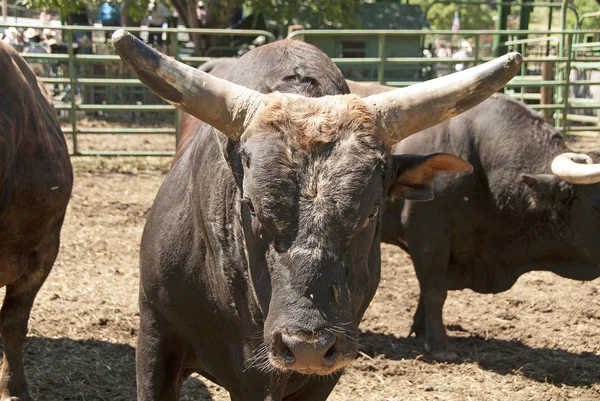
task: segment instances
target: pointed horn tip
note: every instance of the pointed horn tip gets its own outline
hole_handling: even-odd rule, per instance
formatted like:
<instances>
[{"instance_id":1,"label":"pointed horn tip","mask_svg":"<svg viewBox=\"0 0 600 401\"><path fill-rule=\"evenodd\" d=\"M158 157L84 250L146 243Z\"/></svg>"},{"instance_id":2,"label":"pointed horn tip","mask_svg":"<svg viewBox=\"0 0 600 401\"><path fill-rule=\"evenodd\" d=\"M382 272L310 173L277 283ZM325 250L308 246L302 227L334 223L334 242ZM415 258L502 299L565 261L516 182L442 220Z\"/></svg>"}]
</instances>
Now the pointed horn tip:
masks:
<instances>
[{"instance_id":1,"label":"pointed horn tip","mask_svg":"<svg viewBox=\"0 0 600 401\"><path fill-rule=\"evenodd\" d=\"M128 31L121 29L117 29L112 35L112 40L113 46L117 47L118 45L126 40L133 38L133 34L132 36Z\"/></svg>"},{"instance_id":2,"label":"pointed horn tip","mask_svg":"<svg viewBox=\"0 0 600 401\"><path fill-rule=\"evenodd\" d=\"M514 53L508 53L506 56L507 60L506 65L507 68L512 67L519 67L523 62L523 58L521 54L517 52L512 52Z\"/></svg>"}]
</instances>

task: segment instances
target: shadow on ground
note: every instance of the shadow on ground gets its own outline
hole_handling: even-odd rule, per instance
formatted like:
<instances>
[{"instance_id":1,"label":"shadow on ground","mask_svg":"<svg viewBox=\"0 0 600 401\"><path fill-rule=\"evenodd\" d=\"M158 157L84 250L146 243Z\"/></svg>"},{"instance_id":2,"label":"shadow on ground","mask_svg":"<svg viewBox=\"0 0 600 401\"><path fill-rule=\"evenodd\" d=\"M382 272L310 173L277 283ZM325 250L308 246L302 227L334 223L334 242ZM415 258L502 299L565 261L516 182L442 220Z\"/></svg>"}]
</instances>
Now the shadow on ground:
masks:
<instances>
[{"instance_id":1,"label":"shadow on ground","mask_svg":"<svg viewBox=\"0 0 600 401\"><path fill-rule=\"evenodd\" d=\"M453 337L449 335L448 344L458 354L462 361L457 363L476 363L483 369L505 375L518 374L538 382L549 383L558 387L563 385L574 386L590 386L600 382L600 356L592 352L574 353L561 349L539 348L532 348L517 340L510 341L490 338L486 339L475 334L465 338ZM423 345L421 339L400 337L389 334L382 334L364 330L360 335L361 348L368 356L381 355L388 359L394 360L423 358Z\"/></svg>"},{"instance_id":2,"label":"shadow on ground","mask_svg":"<svg viewBox=\"0 0 600 401\"><path fill-rule=\"evenodd\" d=\"M24 349L24 358L30 393L35 400L59 401L64 400L107 401L131 401L136 399L135 361L135 349L130 345L94 340L74 340L66 338L55 339L39 337L28 337ZM208 401L212 398L203 382L195 378L191 378L185 383L182 399L198 401Z\"/></svg>"}]
</instances>

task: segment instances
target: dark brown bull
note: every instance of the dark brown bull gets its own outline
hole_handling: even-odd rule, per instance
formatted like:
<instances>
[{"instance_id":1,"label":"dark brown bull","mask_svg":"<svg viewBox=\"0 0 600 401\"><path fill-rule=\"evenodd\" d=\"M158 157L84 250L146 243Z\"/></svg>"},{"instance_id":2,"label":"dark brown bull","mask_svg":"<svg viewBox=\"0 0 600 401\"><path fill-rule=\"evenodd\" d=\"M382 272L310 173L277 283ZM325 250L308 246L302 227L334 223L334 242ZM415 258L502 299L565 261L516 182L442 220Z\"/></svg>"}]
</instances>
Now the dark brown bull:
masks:
<instances>
[{"instance_id":1,"label":"dark brown bull","mask_svg":"<svg viewBox=\"0 0 600 401\"><path fill-rule=\"evenodd\" d=\"M533 270L547 270L572 279L588 280L600 277L600 248L598 244L600 225L600 152L574 153L568 148L557 131L526 105L498 93L462 115L417 134L395 145L391 151L398 154L417 152L448 152L459 155L473 165L474 173L466 177L439 176L435 181L435 201L423 203L400 199L387 202L382 227L382 241L397 245L410 253L420 285L421 293L411 332L425 338L425 347L437 359L456 358L454 352L446 349L446 335L442 317L442 308L448 291L467 288L483 293L496 293L508 290L523 273ZM391 91L393 87L348 82L352 91L362 96Z\"/></svg>"},{"instance_id":2,"label":"dark brown bull","mask_svg":"<svg viewBox=\"0 0 600 401\"><path fill-rule=\"evenodd\" d=\"M358 325L375 292L380 276L380 206L389 193L413 199L428 199L431 194L430 183L439 171L469 171L470 165L449 154L390 156L389 144L474 106L509 80L520 64L520 55L513 54L467 72L387 94L363 99L351 94L339 70L323 52L300 41L282 41L260 47L246 53L223 80L160 55L123 31L114 35L116 51L146 85L169 102L212 126L200 124L165 180L149 214L140 250L140 327L137 355L138 399L146 401L177 401L182 381L195 371L227 388L233 400L324 400L357 352Z\"/></svg>"},{"instance_id":3,"label":"dark brown bull","mask_svg":"<svg viewBox=\"0 0 600 401\"><path fill-rule=\"evenodd\" d=\"M0 314L0 334L3 340L4 352L0 384L0 399L27 401L31 399L28 393L22 362L22 348L27 332L28 319L36 295L51 270L59 249L59 236L72 188L73 176L66 143L54 110L44 90L27 64L14 49L0 41L0 286L6 286L6 294Z\"/></svg>"}]
</instances>

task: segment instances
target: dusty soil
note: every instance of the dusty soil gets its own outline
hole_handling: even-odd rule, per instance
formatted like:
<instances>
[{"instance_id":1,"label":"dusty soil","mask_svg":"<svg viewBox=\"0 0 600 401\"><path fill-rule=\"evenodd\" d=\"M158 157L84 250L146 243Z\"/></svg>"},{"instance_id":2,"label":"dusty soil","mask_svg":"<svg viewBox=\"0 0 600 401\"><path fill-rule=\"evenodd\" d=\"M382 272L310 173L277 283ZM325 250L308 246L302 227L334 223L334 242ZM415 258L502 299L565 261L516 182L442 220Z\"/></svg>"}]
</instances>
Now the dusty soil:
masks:
<instances>
[{"instance_id":1,"label":"dusty soil","mask_svg":"<svg viewBox=\"0 0 600 401\"><path fill-rule=\"evenodd\" d=\"M380 288L361 325L361 354L350 366L331 396L330 400L600 400L600 281L577 282L542 272L525 274L510 291L496 295L480 295L468 290L451 292L446 303L444 317L452 343L462 360L457 363L439 363L428 361L423 355L421 341L406 337L417 302L418 288L409 257L398 248L383 246L383 274ZM25 361L31 392L36 400L118 401L135 399L135 346L139 318L137 313L138 247L146 215L168 168L169 159L135 159L74 158L76 181L62 236L62 248L54 269L38 296L30 321L30 334L25 346ZM186 383L182 400L228 400L227 392L202 378L192 377ZM600 148L597 141L583 146Z\"/></svg>"}]
</instances>

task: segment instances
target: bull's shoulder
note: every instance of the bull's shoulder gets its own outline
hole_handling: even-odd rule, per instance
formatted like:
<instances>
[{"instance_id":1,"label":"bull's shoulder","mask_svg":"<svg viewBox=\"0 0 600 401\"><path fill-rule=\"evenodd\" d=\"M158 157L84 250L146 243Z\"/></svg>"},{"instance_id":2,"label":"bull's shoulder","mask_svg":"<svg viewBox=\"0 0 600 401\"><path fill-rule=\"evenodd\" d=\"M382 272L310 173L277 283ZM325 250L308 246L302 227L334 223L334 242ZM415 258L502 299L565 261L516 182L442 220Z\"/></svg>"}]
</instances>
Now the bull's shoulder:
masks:
<instances>
[{"instance_id":1,"label":"bull's shoulder","mask_svg":"<svg viewBox=\"0 0 600 401\"><path fill-rule=\"evenodd\" d=\"M28 141L33 136L40 147L46 146L46 151L51 151L57 142L62 151L66 147L56 112L45 89L25 60L11 47L4 43L0 43L0 90L0 119L1 135L21 136L18 142Z\"/></svg>"},{"instance_id":2,"label":"bull's shoulder","mask_svg":"<svg viewBox=\"0 0 600 401\"><path fill-rule=\"evenodd\" d=\"M453 146L458 142L451 137L455 136L465 137L465 132L461 130L456 130L451 123L451 119L442 123L412 135L393 145L392 149L392 153L397 154L423 154L440 152L453 153Z\"/></svg>"},{"instance_id":3,"label":"bull's shoulder","mask_svg":"<svg viewBox=\"0 0 600 401\"><path fill-rule=\"evenodd\" d=\"M7 179L7 174L13 174L12 181L22 189L26 188L29 193L47 190L48 186L57 187L66 194L70 193L73 177L66 142L53 106L45 90L24 59L10 46L2 42L0 46L0 116L0 179ZM17 170L13 164L16 159L22 160Z\"/></svg>"}]
</instances>

